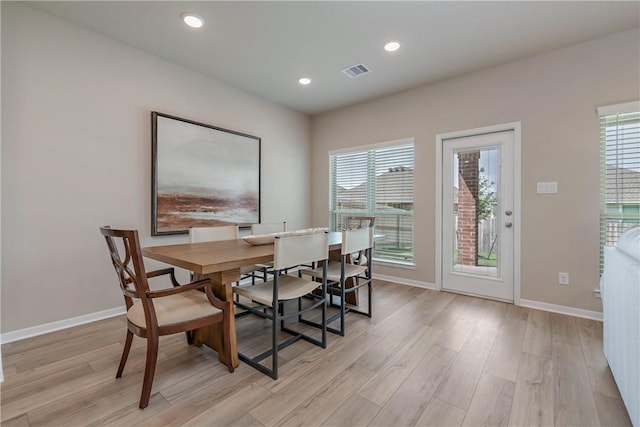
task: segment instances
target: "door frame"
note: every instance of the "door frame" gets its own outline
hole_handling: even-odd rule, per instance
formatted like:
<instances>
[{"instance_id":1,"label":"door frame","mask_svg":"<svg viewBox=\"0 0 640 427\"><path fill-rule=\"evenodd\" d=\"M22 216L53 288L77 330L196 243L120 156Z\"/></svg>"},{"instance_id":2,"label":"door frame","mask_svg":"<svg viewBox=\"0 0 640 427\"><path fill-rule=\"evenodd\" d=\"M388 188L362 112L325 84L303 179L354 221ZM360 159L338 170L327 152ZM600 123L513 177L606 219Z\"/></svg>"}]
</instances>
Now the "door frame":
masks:
<instances>
[{"instance_id":1,"label":"door frame","mask_svg":"<svg viewBox=\"0 0 640 427\"><path fill-rule=\"evenodd\" d=\"M437 290L442 290L442 209L443 205L442 176L443 144L445 140L454 138L469 137L485 134L506 131L514 131L513 162L513 211L514 233L513 274L513 305L521 305L521 175L521 122L507 123L440 134L436 135L436 163L435 167L436 221L436 266L435 270L436 274L435 283Z\"/></svg>"}]
</instances>

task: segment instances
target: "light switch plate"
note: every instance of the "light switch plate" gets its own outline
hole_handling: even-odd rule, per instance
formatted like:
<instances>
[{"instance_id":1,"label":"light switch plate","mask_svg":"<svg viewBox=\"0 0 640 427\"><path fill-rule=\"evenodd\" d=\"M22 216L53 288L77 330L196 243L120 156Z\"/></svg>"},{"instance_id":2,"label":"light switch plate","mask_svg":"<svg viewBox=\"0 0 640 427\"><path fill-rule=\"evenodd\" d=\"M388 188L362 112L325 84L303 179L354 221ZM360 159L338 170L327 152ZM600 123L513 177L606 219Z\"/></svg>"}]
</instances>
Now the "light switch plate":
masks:
<instances>
[{"instance_id":1,"label":"light switch plate","mask_svg":"<svg viewBox=\"0 0 640 427\"><path fill-rule=\"evenodd\" d=\"M537 193L540 194L556 194L558 191L558 183L556 182L538 182L537 185Z\"/></svg>"}]
</instances>

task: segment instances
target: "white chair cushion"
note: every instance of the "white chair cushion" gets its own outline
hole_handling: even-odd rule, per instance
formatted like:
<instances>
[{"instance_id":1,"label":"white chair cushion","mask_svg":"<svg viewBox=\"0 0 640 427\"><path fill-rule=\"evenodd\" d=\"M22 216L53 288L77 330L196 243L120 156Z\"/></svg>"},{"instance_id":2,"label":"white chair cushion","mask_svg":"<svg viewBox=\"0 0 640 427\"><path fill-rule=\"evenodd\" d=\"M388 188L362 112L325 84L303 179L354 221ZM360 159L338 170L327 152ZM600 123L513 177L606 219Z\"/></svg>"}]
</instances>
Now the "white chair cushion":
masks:
<instances>
[{"instance_id":1,"label":"white chair cushion","mask_svg":"<svg viewBox=\"0 0 640 427\"><path fill-rule=\"evenodd\" d=\"M332 261L327 265L327 280L332 281L339 282L341 277L341 263ZM345 266L345 277L347 278L366 273L366 266L356 265L347 263ZM322 266L312 270L310 269L304 269L300 270L303 275L309 275L315 277L322 278L323 270Z\"/></svg>"},{"instance_id":2,"label":"white chair cushion","mask_svg":"<svg viewBox=\"0 0 640 427\"><path fill-rule=\"evenodd\" d=\"M289 275L283 275L279 277L278 296L279 300L289 300L298 298L311 292L321 284L310 280ZM233 292L252 300L268 306L272 306L273 292L273 280L264 283L260 283L253 286L237 286L233 288Z\"/></svg>"},{"instance_id":3,"label":"white chair cushion","mask_svg":"<svg viewBox=\"0 0 640 427\"><path fill-rule=\"evenodd\" d=\"M161 327L180 323L210 316L221 312L221 310L211 305L208 299L204 293L196 290L192 290L181 293L152 299L159 325ZM135 300L133 306L128 310L127 315L128 320L135 325L142 328L146 328L143 306L139 300Z\"/></svg>"}]
</instances>

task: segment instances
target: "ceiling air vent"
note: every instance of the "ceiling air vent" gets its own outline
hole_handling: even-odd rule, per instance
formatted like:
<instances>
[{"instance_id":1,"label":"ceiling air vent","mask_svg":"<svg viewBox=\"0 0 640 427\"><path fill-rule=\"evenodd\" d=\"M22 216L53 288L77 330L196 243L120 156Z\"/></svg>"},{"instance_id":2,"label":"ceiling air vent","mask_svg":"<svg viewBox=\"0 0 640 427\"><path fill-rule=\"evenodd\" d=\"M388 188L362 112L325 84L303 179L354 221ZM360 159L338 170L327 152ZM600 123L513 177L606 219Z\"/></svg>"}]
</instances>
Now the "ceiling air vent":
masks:
<instances>
[{"instance_id":1,"label":"ceiling air vent","mask_svg":"<svg viewBox=\"0 0 640 427\"><path fill-rule=\"evenodd\" d=\"M371 72L372 71L363 64L357 64L344 69L342 71L344 74L351 78L359 77L360 76Z\"/></svg>"}]
</instances>

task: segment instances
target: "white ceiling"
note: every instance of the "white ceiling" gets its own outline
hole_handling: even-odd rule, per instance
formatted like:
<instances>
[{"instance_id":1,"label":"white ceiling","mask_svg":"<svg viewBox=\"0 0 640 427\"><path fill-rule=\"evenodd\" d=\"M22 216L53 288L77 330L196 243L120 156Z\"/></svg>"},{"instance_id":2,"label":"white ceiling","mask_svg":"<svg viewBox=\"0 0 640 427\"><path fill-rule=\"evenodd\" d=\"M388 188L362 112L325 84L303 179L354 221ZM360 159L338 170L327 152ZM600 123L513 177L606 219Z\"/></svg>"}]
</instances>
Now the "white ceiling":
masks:
<instances>
[{"instance_id":1,"label":"white ceiling","mask_svg":"<svg viewBox=\"0 0 640 427\"><path fill-rule=\"evenodd\" d=\"M313 115L380 96L640 26L640 2L587 1L509 2L323 1L273 2L93 1L45 1L26 4L135 47L154 54L292 109ZM194 12L205 18L206 26L197 30L186 27L180 19L181 12ZM364 62L373 72L351 80L341 73L342 68ZM401 49L392 54L386 53L382 47L389 39L402 42ZM303 75L313 79L310 86L301 86L296 82Z\"/></svg>"}]
</instances>

